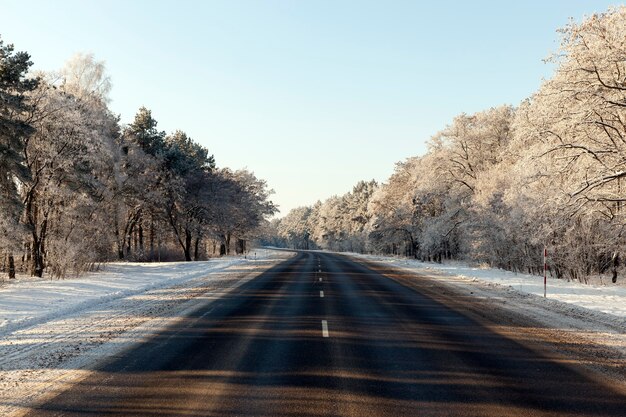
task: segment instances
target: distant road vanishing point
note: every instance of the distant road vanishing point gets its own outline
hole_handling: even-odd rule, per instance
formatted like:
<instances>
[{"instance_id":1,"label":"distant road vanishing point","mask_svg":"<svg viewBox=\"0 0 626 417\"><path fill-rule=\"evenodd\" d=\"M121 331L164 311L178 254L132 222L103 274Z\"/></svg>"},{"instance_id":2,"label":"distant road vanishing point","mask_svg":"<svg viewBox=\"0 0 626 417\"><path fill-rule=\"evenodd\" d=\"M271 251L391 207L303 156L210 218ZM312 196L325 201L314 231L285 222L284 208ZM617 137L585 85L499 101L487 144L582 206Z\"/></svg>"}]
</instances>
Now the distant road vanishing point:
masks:
<instances>
[{"instance_id":1,"label":"distant road vanishing point","mask_svg":"<svg viewBox=\"0 0 626 417\"><path fill-rule=\"evenodd\" d=\"M58 416L277 416L390 416L601 416L622 417L626 415L626 397L596 378L532 346L498 334L474 315L464 310L464 303L480 303L479 299L444 294L434 279L414 276L409 286L398 271L372 264L361 263L344 256L319 252L301 252L220 298L204 305L146 342L108 360L82 381L29 412L30 417Z\"/></svg>"}]
</instances>

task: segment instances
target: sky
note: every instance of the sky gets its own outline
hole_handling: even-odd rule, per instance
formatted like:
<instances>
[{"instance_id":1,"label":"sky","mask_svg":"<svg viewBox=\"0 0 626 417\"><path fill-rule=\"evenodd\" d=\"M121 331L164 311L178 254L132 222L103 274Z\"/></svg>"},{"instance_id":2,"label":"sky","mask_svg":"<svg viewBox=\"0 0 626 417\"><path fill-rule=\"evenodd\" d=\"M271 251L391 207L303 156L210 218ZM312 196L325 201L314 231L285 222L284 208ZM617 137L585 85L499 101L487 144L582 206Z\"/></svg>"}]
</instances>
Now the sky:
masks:
<instances>
[{"instance_id":1,"label":"sky","mask_svg":"<svg viewBox=\"0 0 626 417\"><path fill-rule=\"evenodd\" d=\"M558 28L595 12L601 12L617 2L584 0L502 1L341 1L242 1L196 1L0 0L0 37L20 50L30 52L36 70L57 70L76 52L92 53L105 63L113 84L110 106L128 124L141 105L151 109L160 129L171 133L179 128L211 151L219 167L246 168L267 181L275 193L272 197L284 216L290 209L350 191L358 180L386 181L398 161L425 153L427 140L460 113L471 113L503 104L515 105L533 93L554 69L542 61L559 48Z\"/></svg>"}]
</instances>

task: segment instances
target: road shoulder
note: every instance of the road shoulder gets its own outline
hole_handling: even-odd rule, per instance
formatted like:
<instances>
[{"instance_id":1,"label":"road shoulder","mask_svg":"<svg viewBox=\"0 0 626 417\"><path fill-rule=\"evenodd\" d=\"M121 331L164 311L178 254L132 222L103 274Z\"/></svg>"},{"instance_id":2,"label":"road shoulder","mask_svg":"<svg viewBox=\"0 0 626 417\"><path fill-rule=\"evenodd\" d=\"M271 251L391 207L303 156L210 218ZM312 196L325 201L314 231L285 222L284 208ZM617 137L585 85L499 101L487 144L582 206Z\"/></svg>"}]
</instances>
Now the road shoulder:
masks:
<instances>
[{"instance_id":1,"label":"road shoulder","mask_svg":"<svg viewBox=\"0 0 626 417\"><path fill-rule=\"evenodd\" d=\"M217 299L265 271L291 257L294 253L273 251L271 255L259 260L242 260L231 265L175 284L132 293L126 296L112 298L52 319L21 328L3 335L0 345L0 416L18 416L27 411L29 405L43 401L88 376L90 371L106 360L132 347L173 324L188 313Z\"/></svg>"},{"instance_id":2,"label":"road shoulder","mask_svg":"<svg viewBox=\"0 0 626 417\"><path fill-rule=\"evenodd\" d=\"M484 324L494 331L575 368L621 391L626 392L626 324L605 313L596 312L561 302L518 292L511 288L466 278L437 273L431 270L422 271L356 256L349 257L407 286L412 287L445 304L459 310Z\"/></svg>"}]
</instances>

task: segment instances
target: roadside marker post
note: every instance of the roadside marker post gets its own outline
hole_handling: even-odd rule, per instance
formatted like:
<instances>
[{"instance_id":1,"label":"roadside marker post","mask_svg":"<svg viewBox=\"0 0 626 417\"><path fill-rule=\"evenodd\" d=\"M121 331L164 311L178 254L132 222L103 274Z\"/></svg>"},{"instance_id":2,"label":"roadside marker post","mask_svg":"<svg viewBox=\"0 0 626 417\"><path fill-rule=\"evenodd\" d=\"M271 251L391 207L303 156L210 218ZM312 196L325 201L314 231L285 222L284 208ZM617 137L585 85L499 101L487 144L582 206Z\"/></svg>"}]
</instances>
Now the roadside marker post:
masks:
<instances>
[{"instance_id":1,"label":"roadside marker post","mask_svg":"<svg viewBox=\"0 0 626 417\"><path fill-rule=\"evenodd\" d=\"M543 298L546 298L548 282L548 249L544 245L543 250Z\"/></svg>"}]
</instances>

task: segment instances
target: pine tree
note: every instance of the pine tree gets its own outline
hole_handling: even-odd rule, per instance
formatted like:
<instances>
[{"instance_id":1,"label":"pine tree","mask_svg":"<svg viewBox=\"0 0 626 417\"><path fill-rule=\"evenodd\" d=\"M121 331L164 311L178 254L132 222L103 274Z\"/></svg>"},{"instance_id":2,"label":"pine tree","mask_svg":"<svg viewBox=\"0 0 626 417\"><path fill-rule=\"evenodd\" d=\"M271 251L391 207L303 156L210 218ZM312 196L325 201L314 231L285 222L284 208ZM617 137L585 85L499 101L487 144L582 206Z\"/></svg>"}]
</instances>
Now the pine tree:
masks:
<instances>
[{"instance_id":1,"label":"pine tree","mask_svg":"<svg viewBox=\"0 0 626 417\"><path fill-rule=\"evenodd\" d=\"M157 121L153 118L150 110L144 107L141 107L135 116L134 122L128 126L124 133L126 138L140 146L143 150L143 151L152 156L158 156L163 150L164 145L165 133L157 130Z\"/></svg>"},{"instance_id":2,"label":"pine tree","mask_svg":"<svg viewBox=\"0 0 626 417\"><path fill-rule=\"evenodd\" d=\"M29 55L25 52L15 52L12 44L6 44L0 38L0 208L0 237L4 237L8 241L0 242L1 247L9 249L16 244L15 239L19 216L21 212L21 203L18 193L18 183L26 181L29 174L24 162L24 149L26 141L33 131L25 116L30 109L30 105L25 98L25 93L34 90L38 83L38 79L27 79L26 75L32 63ZM15 272L13 258L9 250L8 260L9 268L9 278L15 278Z\"/></svg>"}]
</instances>

